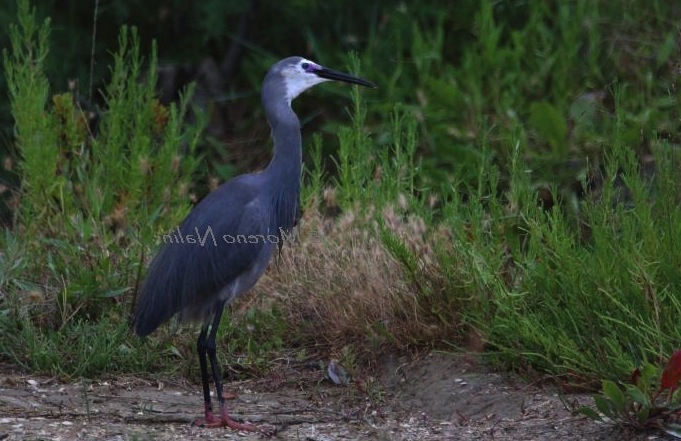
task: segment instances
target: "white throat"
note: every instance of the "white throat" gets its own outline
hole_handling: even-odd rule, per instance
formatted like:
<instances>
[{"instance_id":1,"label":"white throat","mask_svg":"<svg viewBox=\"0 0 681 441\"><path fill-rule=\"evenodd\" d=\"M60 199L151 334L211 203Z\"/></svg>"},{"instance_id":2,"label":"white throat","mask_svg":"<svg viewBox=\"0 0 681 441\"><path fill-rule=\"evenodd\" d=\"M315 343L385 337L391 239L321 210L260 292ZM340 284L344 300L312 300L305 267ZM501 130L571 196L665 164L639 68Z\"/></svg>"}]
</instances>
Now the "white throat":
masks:
<instances>
[{"instance_id":1,"label":"white throat","mask_svg":"<svg viewBox=\"0 0 681 441\"><path fill-rule=\"evenodd\" d=\"M286 99L289 105L290 105L292 101L304 91L316 85L330 80L318 77L317 75L309 73L298 73L293 76L284 76L284 82L286 93Z\"/></svg>"}]
</instances>

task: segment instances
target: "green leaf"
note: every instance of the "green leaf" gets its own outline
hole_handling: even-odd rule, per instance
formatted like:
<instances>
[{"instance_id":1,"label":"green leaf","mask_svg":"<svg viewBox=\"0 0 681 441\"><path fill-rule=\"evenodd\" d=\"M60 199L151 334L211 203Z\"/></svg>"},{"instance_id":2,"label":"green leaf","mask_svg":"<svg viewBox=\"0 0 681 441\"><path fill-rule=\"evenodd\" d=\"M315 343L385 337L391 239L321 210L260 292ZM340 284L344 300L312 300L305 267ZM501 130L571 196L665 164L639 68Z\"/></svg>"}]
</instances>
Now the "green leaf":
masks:
<instances>
[{"instance_id":1,"label":"green leaf","mask_svg":"<svg viewBox=\"0 0 681 441\"><path fill-rule=\"evenodd\" d=\"M114 289L103 293L100 296L106 298L117 297L125 293L131 289L129 287L125 287L123 288Z\"/></svg>"},{"instance_id":2,"label":"green leaf","mask_svg":"<svg viewBox=\"0 0 681 441\"><path fill-rule=\"evenodd\" d=\"M549 143L555 152L563 155L567 153L567 125L564 118L553 105L547 102L533 102L530 107L530 123L536 132Z\"/></svg>"},{"instance_id":3,"label":"green leaf","mask_svg":"<svg viewBox=\"0 0 681 441\"><path fill-rule=\"evenodd\" d=\"M651 385L653 381L658 378L661 374L661 369L649 363L645 363L641 369L641 375L638 383L641 390L645 393L649 393L652 386Z\"/></svg>"},{"instance_id":4,"label":"green leaf","mask_svg":"<svg viewBox=\"0 0 681 441\"><path fill-rule=\"evenodd\" d=\"M675 37L675 32L670 32L667 36L664 43L659 47L657 55L657 63L658 67L659 67L666 63L675 51L677 47Z\"/></svg>"},{"instance_id":5,"label":"green leaf","mask_svg":"<svg viewBox=\"0 0 681 441\"><path fill-rule=\"evenodd\" d=\"M614 408L612 402L603 396L599 395L595 395L593 398L596 406L599 411L604 415L609 418L613 419L615 415Z\"/></svg>"},{"instance_id":6,"label":"green leaf","mask_svg":"<svg viewBox=\"0 0 681 441\"><path fill-rule=\"evenodd\" d=\"M650 399L642 390L635 386L629 385L625 385L626 392L626 396L628 396L634 402L643 406L650 406Z\"/></svg>"},{"instance_id":7,"label":"green leaf","mask_svg":"<svg viewBox=\"0 0 681 441\"><path fill-rule=\"evenodd\" d=\"M650 406L642 406L636 414L636 416L638 423L643 425L647 421L648 421L650 414Z\"/></svg>"},{"instance_id":8,"label":"green leaf","mask_svg":"<svg viewBox=\"0 0 681 441\"><path fill-rule=\"evenodd\" d=\"M576 414L581 414L595 421L602 421L602 419L601 415L592 408L587 406L583 406L576 410Z\"/></svg>"},{"instance_id":9,"label":"green leaf","mask_svg":"<svg viewBox=\"0 0 681 441\"><path fill-rule=\"evenodd\" d=\"M438 78L427 77L426 82L428 89L430 101L435 104L440 108L444 107L450 109L454 112L459 112L463 111L464 102L461 91L450 81L446 81Z\"/></svg>"},{"instance_id":10,"label":"green leaf","mask_svg":"<svg viewBox=\"0 0 681 441\"><path fill-rule=\"evenodd\" d=\"M595 121L597 120L598 116L599 101L594 94L584 94L575 100L571 105L569 109L569 116L574 122L576 131L589 132L593 131L595 128Z\"/></svg>"},{"instance_id":11,"label":"green leaf","mask_svg":"<svg viewBox=\"0 0 681 441\"><path fill-rule=\"evenodd\" d=\"M624 411L625 401L625 396L623 392L615 382L608 380L603 380L602 386L604 394L610 401L618 413L622 413Z\"/></svg>"},{"instance_id":12,"label":"green leaf","mask_svg":"<svg viewBox=\"0 0 681 441\"><path fill-rule=\"evenodd\" d=\"M181 352L175 346L171 345L169 349L169 351L172 355L177 357L179 358L183 358Z\"/></svg>"}]
</instances>

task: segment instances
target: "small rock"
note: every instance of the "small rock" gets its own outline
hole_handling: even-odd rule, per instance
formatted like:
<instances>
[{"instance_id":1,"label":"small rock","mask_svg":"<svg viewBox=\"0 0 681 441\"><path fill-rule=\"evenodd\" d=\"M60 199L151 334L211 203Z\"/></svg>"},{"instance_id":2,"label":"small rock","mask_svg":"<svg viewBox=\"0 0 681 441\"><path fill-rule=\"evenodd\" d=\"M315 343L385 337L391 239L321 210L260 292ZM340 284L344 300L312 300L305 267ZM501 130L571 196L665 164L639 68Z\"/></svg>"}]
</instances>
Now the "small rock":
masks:
<instances>
[{"instance_id":1,"label":"small rock","mask_svg":"<svg viewBox=\"0 0 681 441\"><path fill-rule=\"evenodd\" d=\"M346 370L340 365L334 361L330 361L327 367L327 375L330 380L334 383L338 385L346 386L350 383L350 379L348 374Z\"/></svg>"}]
</instances>

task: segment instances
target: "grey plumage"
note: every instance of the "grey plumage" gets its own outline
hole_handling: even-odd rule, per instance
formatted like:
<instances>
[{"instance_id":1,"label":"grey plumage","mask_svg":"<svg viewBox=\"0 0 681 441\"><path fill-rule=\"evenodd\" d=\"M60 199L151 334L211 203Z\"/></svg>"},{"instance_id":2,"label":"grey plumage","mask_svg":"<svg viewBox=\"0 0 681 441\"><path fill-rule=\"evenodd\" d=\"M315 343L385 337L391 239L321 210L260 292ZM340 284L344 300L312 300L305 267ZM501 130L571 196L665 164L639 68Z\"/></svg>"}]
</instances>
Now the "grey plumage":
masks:
<instances>
[{"instance_id":1,"label":"grey plumage","mask_svg":"<svg viewBox=\"0 0 681 441\"><path fill-rule=\"evenodd\" d=\"M279 213L267 209L269 198L278 198L276 194L270 195L256 190L268 175L262 173L254 175L242 175L218 188L199 203L179 227L179 233L170 236L173 242L164 244L151 264L141 292L135 322L136 333L141 336L147 335L179 312L181 320L191 320L208 323L222 303L231 301L239 295L251 288L266 266L270 258L274 241L260 241L249 243L243 240L237 241L237 236L269 235L270 231L277 231L277 226L291 227L281 220L284 210ZM290 206L294 211L297 205L295 201L276 204L280 206ZM193 243L186 243L189 236L193 238ZM181 235L182 241L175 239ZM224 240L228 234L230 241Z\"/></svg>"},{"instance_id":2,"label":"grey plumage","mask_svg":"<svg viewBox=\"0 0 681 441\"><path fill-rule=\"evenodd\" d=\"M266 75L262 90L262 104L271 129L274 142L273 157L266 169L259 173L241 175L225 183L201 201L178 227L179 234L169 235L170 240L163 244L151 264L140 292L134 323L135 332L142 337L148 335L176 314L183 320L199 321L203 325L197 342L205 401L205 418L196 423L210 427L227 426L242 430L255 430L253 426L237 423L229 418L222 395L221 378L215 352L215 335L225 305L252 288L264 271L276 247L292 229L298 215L302 158L302 145L299 120L291 108L291 101L303 91L323 81L336 80L374 87L372 83L350 75L328 69L300 57L289 57L275 64ZM207 357L210 362L220 404L221 419L213 417L208 382Z\"/></svg>"}]
</instances>

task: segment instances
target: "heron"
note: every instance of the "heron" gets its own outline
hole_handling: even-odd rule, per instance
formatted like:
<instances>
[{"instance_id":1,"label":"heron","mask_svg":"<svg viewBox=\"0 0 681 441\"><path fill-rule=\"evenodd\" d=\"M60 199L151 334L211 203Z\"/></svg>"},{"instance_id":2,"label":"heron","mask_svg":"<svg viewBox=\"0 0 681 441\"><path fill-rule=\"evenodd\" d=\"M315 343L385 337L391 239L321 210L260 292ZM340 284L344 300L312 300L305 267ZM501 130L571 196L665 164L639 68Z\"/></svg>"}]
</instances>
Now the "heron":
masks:
<instances>
[{"instance_id":1,"label":"heron","mask_svg":"<svg viewBox=\"0 0 681 441\"><path fill-rule=\"evenodd\" d=\"M216 335L225 307L254 286L265 270L275 250L291 232L298 219L302 164L302 142L300 121L291 106L292 101L304 91L322 82L338 81L376 88L373 83L352 75L331 69L301 57L296 56L283 59L272 66L266 75L262 86L261 101L270 127L274 146L272 158L264 170L254 173L239 175L218 187L195 206L177 228L175 234L167 236L151 263L139 294L134 321L134 331L142 338L176 315L182 321L193 321L201 324L197 345L204 399L204 416L194 421L195 425L212 428L223 427L246 431L259 431L257 426L236 421L230 417L223 394L223 383L216 353ZM210 392L208 362L210 366L219 407L219 416L214 415Z\"/></svg>"}]
</instances>

